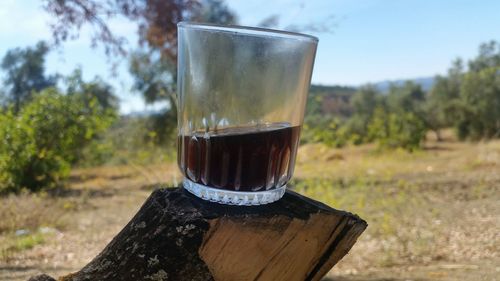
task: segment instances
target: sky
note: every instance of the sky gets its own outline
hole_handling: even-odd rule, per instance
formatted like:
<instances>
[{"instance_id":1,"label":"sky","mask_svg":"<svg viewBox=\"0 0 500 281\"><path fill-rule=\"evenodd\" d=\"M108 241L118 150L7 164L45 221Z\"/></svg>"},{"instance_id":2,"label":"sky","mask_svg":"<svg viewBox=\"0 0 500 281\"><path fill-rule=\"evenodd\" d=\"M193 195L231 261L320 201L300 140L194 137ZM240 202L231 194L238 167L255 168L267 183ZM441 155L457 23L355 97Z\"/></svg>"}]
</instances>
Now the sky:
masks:
<instances>
[{"instance_id":1,"label":"sky","mask_svg":"<svg viewBox=\"0 0 500 281\"><path fill-rule=\"evenodd\" d=\"M491 40L500 41L500 1L493 0L292 0L226 0L227 5L238 15L239 24L254 26L269 16L276 15L279 19L278 29L286 29L292 25L299 26L318 24L329 28L324 32L303 31L320 38L312 80L313 83L327 85L360 85L371 82L427 77L445 73L452 60L458 56L468 60L476 55L480 43ZM66 43L47 57L47 73L67 74L77 67L82 67L84 78L88 80L99 74L113 85L121 101L121 113L159 109L164 105L145 105L140 95L131 91L132 79L127 70L126 60L118 66L118 77L111 77L109 63L101 49L91 49L89 30L84 28L78 39ZM33 45L40 40L51 40L51 35L48 25L52 20L41 7L41 0L0 0L0 57L11 48ZM111 23L113 31L126 37L129 43L128 47L132 49L137 42L135 25L124 20L116 20Z\"/></svg>"}]
</instances>

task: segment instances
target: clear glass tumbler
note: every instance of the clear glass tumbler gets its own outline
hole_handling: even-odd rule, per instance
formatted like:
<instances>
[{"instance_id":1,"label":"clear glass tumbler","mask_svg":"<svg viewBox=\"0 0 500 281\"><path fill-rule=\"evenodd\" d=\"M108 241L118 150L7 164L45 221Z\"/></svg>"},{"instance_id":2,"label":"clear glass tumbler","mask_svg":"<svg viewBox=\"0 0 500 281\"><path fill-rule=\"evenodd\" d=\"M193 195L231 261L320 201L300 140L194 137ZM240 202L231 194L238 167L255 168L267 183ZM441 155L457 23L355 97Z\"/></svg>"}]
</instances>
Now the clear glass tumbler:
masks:
<instances>
[{"instance_id":1,"label":"clear glass tumbler","mask_svg":"<svg viewBox=\"0 0 500 281\"><path fill-rule=\"evenodd\" d=\"M178 26L178 164L184 176L183 185L185 189L203 199L225 204L240 205L258 205L274 202L283 196L287 182L292 177L315 55L318 39L309 35L266 29L235 26L222 26L181 22Z\"/></svg>"}]
</instances>

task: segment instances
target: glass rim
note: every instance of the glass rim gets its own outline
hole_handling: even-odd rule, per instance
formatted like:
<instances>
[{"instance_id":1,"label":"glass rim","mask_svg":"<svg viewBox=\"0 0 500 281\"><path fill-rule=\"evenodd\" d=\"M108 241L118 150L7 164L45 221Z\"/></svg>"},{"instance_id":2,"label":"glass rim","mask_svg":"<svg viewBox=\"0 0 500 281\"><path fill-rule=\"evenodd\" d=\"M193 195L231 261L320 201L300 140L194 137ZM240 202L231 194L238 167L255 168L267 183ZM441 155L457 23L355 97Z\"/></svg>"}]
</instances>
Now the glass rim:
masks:
<instances>
[{"instance_id":1,"label":"glass rim","mask_svg":"<svg viewBox=\"0 0 500 281\"><path fill-rule=\"evenodd\" d=\"M281 30L247 26L237 25L225 25L205 23L200 23L185 21L181 21L176 25L180 28L186 28L204 30L218 32L235 33L233 34L251 35L261 37L271 37L293 39L312 42L316 43L320 40L316 37L311 35L295 32L285 31Z\"/></svg>"}]
</instances>

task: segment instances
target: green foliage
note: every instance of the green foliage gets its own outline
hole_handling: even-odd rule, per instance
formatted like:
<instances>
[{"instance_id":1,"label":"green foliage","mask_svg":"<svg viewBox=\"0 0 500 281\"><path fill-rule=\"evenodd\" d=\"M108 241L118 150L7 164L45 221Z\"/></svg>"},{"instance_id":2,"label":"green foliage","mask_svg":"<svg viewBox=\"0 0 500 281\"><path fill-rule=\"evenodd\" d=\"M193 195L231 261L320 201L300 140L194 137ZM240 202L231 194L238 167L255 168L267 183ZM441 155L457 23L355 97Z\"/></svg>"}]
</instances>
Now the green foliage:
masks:
<instances>
[{"instance_id":1,"label":"green foliage","mask_svg":"<svg viewBox=\"0 0 500 281\"><path fill-rule=\"evenodd\" d=\"M153 118L138 116L122 116L98 139L84 149L90 153L84 153L86 156L84 161L80 162L81 165L88 166L93 166L101 164L120 165L126 164L139 165L171 161L175 160L176 144L176 131L172 131L168 137L172 141L165 141L162 145L158 145L161 134L155 131L156 125Z\"/></svg>"},{"instance_id":2,"label":"green foliage","mask_svg":"<svg viewBox=\"0 0 500 281\"><path fill-rule=\"evenodd\" d=\"M337 118L329 119L323 119L320 121L313 121L311 116L307 120L307 121L303 127L302 137L301 138L306 141L313 143L317 143L321 142L331 147L343 147L348 142L348 138L347 134L346 127L342 125L341 121ZM315 124L314 126L310 126L309 124Z\"/></svg>"},{"instance_id":3,"label":"green foliage","mask_svg":"<svg viewBox=\"0 0 500 281\"><path fill-rule=\"evenodd\" d=\"M422 115L422 106L425 100L425 93L420 86L408 80L403 86L398 86L392 85L386 99L387 108L392 112L410 112L418 116Z\"/></svg>"},{"instance_id":4,"label":"green foliage","mask_svg":"<svg viewBox=\"0 0 500 281\"><path fill-rule=\"evenodd\" d=\"M330 146L341 147L349 143L358 144L376 141L382 148L401 148L411 151L419 148L428 128L425 110L425 92L416 84L408 82L402 86L392 85L388 95L383 95L370 85L365 86L356 91L348 101L350 109L345 112L352 112L343 119L326 114L316 114L306 116L303 134L304 142L321 142ZM315 95L311 108L320 112L324 105L324 96Z\"/></svg>"},{"instance_id":5,"label":"green foliage","mask_svg":"<svg viewBox=\"0 0 500 281\"><path fill-rule=\"evenodd\" d=\"M67 86L66 93L70 95L81 95L86 105L91 102L95 99L97 101L99 110L108 110L117 111L119 107L119 102L117 97L113 93L113 88L99 77L95 77L92 81L88 82L84 81L82 75L82 71L80 68L76 68L69 76L64 79Z\"/></svg>"},{"instance_id":6,"label":"green foliage","mask_svg":"<svg viewBox=\"0 0 500 281\"><path fill-rule=\"evenodd\" d=\"M451 118L453 113L453 109L452 105L454 100L458 97L459 93L459 85L453 85L449 78L441 76L437 76L435 79L435 83L433 87L430 91L428 95L427 101L425 105L425 112L429 121L433 128L437 130L452 125L455 119Z\"/></svg>"},{"instance_id":7,"label":"green foliage","mask_svg":"<svg viewBox=\"0 0 500 281\"><path fill-rule=\"evenodd\" d=\"M0 260L5 260L18 254L18 252L30 249L36 246L44 243L45 241L44 235L41 233L33 233L35 234L30 234L19 236L10 235L3 239L2 243L0 246Z\"/></svg>"},{"instance_id":8,"label":"green foliage","mask_svg":"<svg viewBox=\"0 0 500 281\"><path fill-rule=\"evenodd\" d=\"M22 236L16 239L17 240L13 250L12 248L11 250L20 251L33 248L34 246L45 243L44 242L44 238L42 234L38 233L34 234L30 234L26 236Z\"/></svg>"},{"instance_id":9,"label":"green foliage","mask_svg":"<svg viewBox=\"0 0 500 281\"><path fill-rule=\"evenodd\" d=\"M353 96L351 100L351 105L353 110L353 114L349 119L347 123L348 130L350 134L354 136L353 140L356 145L362 142L367 142L371 141L367 133L369 124L373 118L374 113L377 106L382 106L383 102L383 98L377 90L371 85L366 85L368 86L361 87Z\"/></svg>"},{"instance_id":10,"label":"green foliage","mask_svg":"<svg viewBox=\"0 0 500 281\"><path fill-rule=\"evenodd\" d=\"M129 70L134 77L133 89L141 93L146 102L150 104L160 101L168 101L167 109L161 113L151 116L151 122L154 126L153 130L158 134L155 140L157 144L162 145L171 140L172 133L176 128L177 123L176 120L177 115L176 104L176 86L175 82L177 74L175 64L171 61L163 57L141 52L135 52L131 58Z\"/></svg>"},{"instance_id":11,"label":"green foliage","mask_svg":"<svg viewBox=\"0 0 500 281\"><path fill-rule=\"evenodd\" d=\"M53 186L69 174L71 164L76 162L81 155L82 149L109 127L115 117L115 111L101 108L96 98L89 99L84 93L75 93L67 95L62 94L53 88L49 88L36 95L31 102L27 103L16 116L10 108L0 115L0 139L3 143L0 147L0 191L14 191L22 189L36 190Z\"/></svg>"},{"instance_id":12,"label":"green foliage","mask_svg":"<svg viewBox=\"0 0 500 281\"><path fill-rule=\"evenodd\" d=\"M427 130L423 122L414 114L410 112L403 112L398 114L391 112L387 112L381 108L376 108L374 116L368 127L368 132L369 138L375 140L381 148L403 148L410 151L417 150L420 146L421 142L424 138Z\"/></svg>"},{"instance_id":13,"label":"green foliage","mask_svg":"<svg viewBox=\"0 0 500 281\"><path fill-rule=\"evenodd\" d=\"M462 60L458 59L453 62L446 76L437 76L433 88L427 93L418 85L411 82L400 85L391 85L389 93L385 96L372 86L368 85L347 96L318 93L316 88L312 87L309 99L303 134L303 142L322 142L339 147L349 143L357 144L375 141L382 147L403 148L411 151L417 149L424 139L427 129L435 132L437 139L441 139L440 130L447 127L455 127L459 138L474 140L496 138L500 137L500 44L493 41L480 45L479 56L468 62L469 70L465 72Z\"/></svg>"},{"instance_id":14,"label":"green foliage","mask_svg":"<svg viewBox=\"0 0 500 281\"><path fill-rule=\"evenodd\" d=\"M113 93L113 88L99 77L95 77L92 81L88 82L84 81L82 77L82 71L78 67L72 74L65 78L66 88L67 95L74 95L79 96L87 108L91 106L95 109L97 113L103 116L108 116L110 120L114 120L117 116L119 105L118 99ZM79 150L76 161L79 166L94 166L103 164L113 157L114 149L111 143L104 138L104 129L102 132L94 136L93 140Z\"/></svg>"},{"instance_id":15,"label":"green foliage","mask_svg":"<svg viewBox=\"0 0 500 281\"><path fill-rule=\"evenodd\" d=\"M489 67L476 72L470 72L465 75L460 93L460 98L458 106L458 117L456 121L456 127L459 138L464 139L478 140L484 138L496 138L500 137L500 67Z\"/></svg>"},{"instance_id":16,"label":"green foliage","mask_svg":"<svg viewBox=\"0 0 500 281\"><path fill-rule=\"evenodd\" d=\"M454 118L454 124L459 138L474 140L496 138L500 137L500 43L493 41L480 45L478 56L469 62L469 71L462 76L458 97L453 100Z\"/></svg>"},{"instance_id":17,"label":"green foliage","mask_svg":"<svg viewBox=\"0 0 500 281\"><path fill-rule=\"evenodd\" d=\"M469 67L470 71L475 72L479 72L482 70L489 68L500 67L500 43L495 41L492 41L481 44L479 48L479 55L474 59L469 62Z\"/></svg>"},{"instance_id":18,"label":"green foliage","mask_svg":"<svg viewBox=\"0 0 500 281\"><path fill-rule=\"evenodd\" d=\"M230 10L225 1L221 0L203 0L201 3L201 8L198 12L193 15L194 20L200 22L207 22L209 23L231 25L237 24L237 16L234 12Z\"/></svg>"},{"instance_id":19,"label":"green foliage","mask_svg":"<svg viewBox=\"0 0 500 281\"><path fill-rule=\"evenodd\" d=\"M57 75L49 76L45 76L45 68L44 64L46 55L49 51L48 47L42 40L34 47L28 47L24 49L17 48L12 50L9 50L3 58L1 64L1 69L5 72L4 85L6 89L4 99L7 104L13 104L13 110L17 113L20 109L21 105L30 99L33 93L55 85L57 79Z\"/></svg>"},{"instance_id":20,"label":"green foliage","mask_svg":"<svg viewBox=\"0 0 500 281\"><path fill-rule=\"evenodd\" d=\"M310 143L323 142L329 146L340 147L344 146L349 141L347 129L344 125L345 121L352 113L352 108L350 104L350 99L356 88L349 87L333 86L325 86L311 85L310 92L308 98L303 130L301 134L301 141L304 143Z\"/></svg>"},{"instance_id":21,"label":"green foliage","mask_svg":"<svg viewBox=\"0 0 500 281\"><path fill-rule=\"evenodd\" d=\"M438 140L441 140L440 130L447 127L452 127L455 123L457 119L456 109L457 102L460 95L460 89L464 73L462 60L457 59L452 63L452 67L448 71L448 76L436 76L434 85L427 95L423 110L426 122L429 128L435 132Z\"/></svg>"},{"instance_id":22,"label":"green foliage","mask_svg":"<svg viewBox=\"0 0 500 281\"><path fill-rule=\"evenodd\" d=\"M134 78L133 90L141 93L146 103L152 103L164 100L173 100L176 89L175 81L177 76L175 63L168 59L157 55L153 52L137 51L131 54L129 69L130 72Z\"/></svg>"}]
</instances>

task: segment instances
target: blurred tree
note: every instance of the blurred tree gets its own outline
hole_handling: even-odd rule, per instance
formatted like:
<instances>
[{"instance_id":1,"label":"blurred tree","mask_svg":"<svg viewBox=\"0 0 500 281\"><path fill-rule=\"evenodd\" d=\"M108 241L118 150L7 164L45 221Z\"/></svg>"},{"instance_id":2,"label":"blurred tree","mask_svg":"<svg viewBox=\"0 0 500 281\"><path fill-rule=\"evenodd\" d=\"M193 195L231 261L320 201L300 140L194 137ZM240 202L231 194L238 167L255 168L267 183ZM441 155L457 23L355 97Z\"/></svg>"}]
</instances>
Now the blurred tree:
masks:
<instances>
[{"instance_id":1,"label":"blurred tree","mask_svg":"<svg viewBox=\"0 0 500 281\"><path fill-rule=\"evenodd\" d=\"M345 124L346 119L350 118L353 111L351 103L351 98L356 91L355 87L331 86L311 85L307 101L306 112L301 138L301 143L314 143L321 142L331 146L340 147L344 145L349 141L347 128Z\"/></svg>"},{"instance_id":2,"label":"blurred tree","mask_svg":"<svg viewBox=\"0 0 500 281\"><path fill-rule=\"evenodd\" d=\"M118 112L119 107L119 102L118 98L114 95L112 86L108 84L99 77L95 77L92 81L88 82L84 81L82 75L82 70L79 68L77 68L68 76L64 78L66 86L66 93L69 95L81 95L87 105L94 99L98 102L98 105L102 111L110 109L112 111Z\"/></svg>"},{"instance_id":3,"label":"blurred tree","mask_svg":"<svg viewBox=\"0 0 500 281\"><path fill-rule=\"evenodd\" d=\"M459 139L467 139L476 140L500 137L500 89L499 85L500 75L500 44L494 41L480 44L478 56L468 62L469 69L465 73L462 61L458 59L454 61L446 77L438 77L434 86L429 95L427 103L427 118L431 118L438 127L455 126Z\"/></svg>"},{"instance_id":4,"label":"blurred tree","mask_svg":"<svg viewBox=\"0 0 500 281\"><path fill-rule=\"evenodd\" d=\"M133 77L133 90L142 94L143 97L147 104L150 104L161 101L167 101L168 105L162 112L153 114L151 117L154 125L151 132L156 135L155 140L158 143L164 143L172 137L176 124L176 86L175 82L176 76L176 65L170 58L163 57L153 50L147 52L143 51L137 51L131 54L129 70ZM150 134L147 134L143 137L146 137Z\"/></svg>"},{"instance_id":5,"label":"blurred tree","mask_svg":"<svg viewBox=\"0 0 500 281\"><path fill-rule=\"evenodd\" d=\"M109 25L110 19L125 18L136 24L140 45L159 49L163 56L174 59L176 54L177 22L191 17L192 13L200 11L200 4L198 0L147 0L143 1L129 0L111 0L107 1L91 0L44 0L44 7L56 20L51 26L53 37L56 44L78 37L81 28L86 25L91 27L92 35L92 46L102 45L108 55L126 55L125 46L126 40L113 32Z\"/></svg>"},{"instance_id":6,"label":"blurred tree","mask_svg":"<svg viewBox=\"0 0 500 281\"><path fill-rule=\"evenodd\" d=\"M352 110L351 99L357 89L353 87L341 86L333 86L311 85L307 99L306 111L308 115L318 115L325 117L328 115L333 115L342 119L346 119L352 115Z\"/></svg>"},{"instance_id":7,"label":"blurred tree","mask_svg":"<svg viewBox=\"0 0 500 281\"><path fill-rule=\"evenodd\" d=\"M488 67L477 71L472 71L465 74L460 93L459 113L456 122L457 133L460 139L469 139L474 140L494 138L500 137L500 67Z\"/></svg>"},{"instance_id":8,"label":"blurred tree","mask_svg":"<svg viewBox=\"0 0 500 281\"><path fill-rule=\"evenodd\" d=\"M360 88L354 95L351 100L351 104L353 109L353 114L347 123L348 129L351 135L355 135L355 143L358 144L362 142L371 141L370 136L368 133L368 126L373 118L375 111L376 107L383 107L384 100L382 95L376 90L374 86L370 85L367 85Z\"/></svg>"},{"instance_id":9,"label":"blurred tree","mask_svg":"<svg viewBox=\"0 0 500 281\"><path fill-rule=\"evenodd\" d=\"M137 51L131 54L130 65L129 69L134 78L133 89L134 90L141 93L148 104L163 100L169 100L175 104L176 83L174 83L176 79L176 72L177 66L170 60L159 56L153 51L147 52L141 51Z\"/></svg>"},{"instance_id":10,"label":"blurred tree","mask_svg":"<svg viewBox=\"0 0 500 281\"><path fill-rule=\"evenodd\" d=\"M424 126L425 130L433 130L438 136L440 139L439 130L439 124L437 124L432 116L428 114L426 94L423 90L421 86L411 81L408 81L402 86L391 85L387 100L387 108L388 112L400 115L411 113L411 117L407 118L407 121L416 120Z\"/></svg>"},{"instance_id":11,"label":"blurred tree","mask_svg":"<svg viewBox=\"0 0 500 281\"><path fill-rule=\"evenodd\" d=\"M306 121L301 132L301 142L304 143L308 142L315 143L322 143L327 145L327 146L339 148L347 144L348 140L347 129L346 127L340 119L335 117L323 118L317 115L312 116L308 116Z\"/></svg>"},{"instance_id":12,"label":"blurred tree","mask_svg":"<svg viewBox=\"0 0 500 281\"><path fill-rule=\"evenodd\" d=\"M452 126L457 119L456 113L456 109L460 92L461 83L464 75L462 59L457 59L452 63L452 67L448 71L448 76L438 76L435 78L435 82L431 90L429 91L424 110L426 119L428 124L428 127L435 132L437 140L441 142L442 138L440 132L441 129Z\"/></svg>"},{"instance_id":13,"label":"blurred tree","mask_svg":"<svg viewBox=\"0 0 500 281\"><path fill-rule=\"evenodd\" d=\"M419 148L427 130L421 119L411 112L402 112L396 113L387 111L381 107L377 107L369 125L368 126L368 133L371 139L377 142L380 148L402 148L409 151L413 151Z\"/></svg>"},{"instance_id":14,"label":"blurred tree","mask_svg":"<svg viewBox=\"0 0 500 281\"><path fill-rule=\"evenodd\" d=\"M199 9L194 11L191 17L191 21L211 23L218 24L225 24L225 25L237 23L237 18L236 14L232 11L228 7L223 0L201 0L201 5Z\"/></svg>"},{"instance_id":15,"label":"blurred tree","mask_svg":"<svg viewBox=\"0 0 500 281\"><path fill-rule=\"evenodd\" d=\"M151 45L148 50L141 49L131 53L129 70L134 79L133 90L142 94L146 102L150 104L161 101L166 101L168 104L162 113L152 115L153 122L157 136L156 140L160 143L164 143L167 140L171 139L172 134L176 126L176 99L177 61L176 54L173 56L164 56L161 49ZM203 22L207 22L219 24L232 24L236 23L236 15L220 0L202 0L197 8L192 10L190 16L185 18L192 21Z\"/></svg>"},{"instance_id":16,"label":"blurred tree","mask_svg":"<svg viewBox=\"0 0 500 281\"><path fill-rule=\"evenodd\" d=\"M484 69L494 67L500 67L500 44L492 40L492 41L481 44L479 48L479 55L474 59L469 62L469 70L473 72L478 72Z\"/></svg>"},{"instance_id":17,"label":"blurred tree","mask_svg":"<svg viewBox=\"0 0 500 281\"><path fill-rule=\"evenodd\" d=\"M130 71L134 77L133 89L142 93L147 103L153 103L157 101L168 100L172 106L175 105L176 79L177 71L176 58L177 38L172 43L176 50L166 57L161 46L151 44L148 50L141 49L132 53L130 61ZM186 16L185 19L198 22L207 22L221 24L232 24L236 23L236 17L221 0L205 0L200 2L197 9L192 9L190 17Z\"/></svg>"},{"instance_id":18,"label":"blurred tree","mask_svg":"<svg viewBox=\"0 0 500 281\"><path fill-rule=\"evenodd\" d=\"M5 73L4 84L5 87L3 95L4 103L13 104L15 114L19 111L22 104L30 99L33 92L37 92L41 90L55 85L57 81L57 75L45 76L45 57L49 51L47 44L41 40L35 47L28 47L24 49L17 48L8 51L2 60L1 67Z\"/></svg>"},{"instance_id":19,"label":"blurred tree","mask_svg":"<svg viewBox=\"0 0 500 281\"><path fill-rule=\"evenodd\" d=\"M84 81L81 69L77 68L68 76L64 78L66 89L66 95L76 98L87 114L91 112L101 116L111 123L117 119L119 107L119 101L114 92L113 87L97 76L91 81ZM113 148L110 143L103 140L103 131L94 136L90 142L74 152L74 157L70 164L87 165L98 165L102 164L113 155Z\"/></svg>"},{"instance_id":20,"label":"blurred tree","mask_svg":"<svg viewBox=\"0 0 500 281\"><path fill-rule=\"evenodd\" d=\"M126 40L113 32L109 22L114 19L126 19L136 24L139 37L139 43L141 47L145 47L159 51L161 56L175 61L177 48L177 23L184 20L227 23L235 22L235 16L227 7L222 0L146 0L142 1L130 0L111 0L107 1L91 0L44 0L44 9L54 17L55 21L51 26L53 37L56 44L78 37L79 33L84 26L91 26L92 46L102 45L109 56L123 55L127 53L125 48Z\"/></svg>"},{"instance_id":21,"label":"blurred tree","mask_svg":"<svg viewBox=\"0 0 500 281\"><path fill-rule=\"evenodd\" d=\"M391 85L387 99L387 106L391 112L402 112L400 111L416 113L416 115L421 115L421 107L425 99L425 92L423 91L421 86L410 81L407 81L403 86Z\"/></svg>"},{"instance_id":22,"label":"blurred tree","mask_svg":"<svg viewBox=\"0 0 500 281\"><path fill-rule=\"evenodd\" d=\"M89 100L82 94L64 95L54 88L48 88L39 93L23 106L16 116L10 109L0 115L0 192L7 191L17 191L23 188L35 190L56 185L59 180L67 176L72 163L76 162L79 158L81 150L110 126L116 116L110 110L102 111L95 96Z\"/></svg>"}]
</instances>

